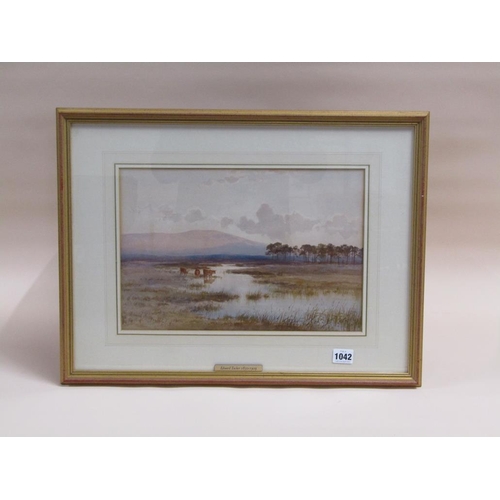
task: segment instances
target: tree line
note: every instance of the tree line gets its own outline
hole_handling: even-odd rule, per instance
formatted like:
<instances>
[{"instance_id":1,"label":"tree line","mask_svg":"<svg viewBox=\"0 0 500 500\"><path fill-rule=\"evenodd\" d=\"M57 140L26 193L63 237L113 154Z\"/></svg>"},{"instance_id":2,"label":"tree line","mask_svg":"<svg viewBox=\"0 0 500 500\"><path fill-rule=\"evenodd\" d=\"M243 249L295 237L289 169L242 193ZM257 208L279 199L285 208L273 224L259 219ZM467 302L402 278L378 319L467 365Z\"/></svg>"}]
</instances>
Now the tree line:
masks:
<instances>
[{"instance_id":1,"label":"tree line","mask_svg":"<svg viewBox=\"0 0 500 500\"><path fill-rule=\"evenodd\" d=\"M320 244L314 245L305 244L299 247L281 243L280 241L267 245L266 250L266 254L278 260L291 261L299 261L320 263L321 262L343 264L360 264L363 260L363 249L355 246L347 245Z\"/></svg>"}]
</instances>

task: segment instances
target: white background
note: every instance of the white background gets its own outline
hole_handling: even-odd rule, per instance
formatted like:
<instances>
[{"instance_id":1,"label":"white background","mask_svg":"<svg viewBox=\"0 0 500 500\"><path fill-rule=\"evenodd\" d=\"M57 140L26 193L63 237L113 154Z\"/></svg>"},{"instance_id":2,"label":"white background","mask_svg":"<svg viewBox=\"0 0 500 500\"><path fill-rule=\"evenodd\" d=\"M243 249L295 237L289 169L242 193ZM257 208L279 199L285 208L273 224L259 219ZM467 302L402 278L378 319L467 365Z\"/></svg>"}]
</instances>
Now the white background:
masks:
<instances>
[{"instance_id":1,"label":"white background","mask_svg":"<svg viewBox=\"0 0 500 500\"><path fill-rule=\"evenodd\" d=\"M0 64L0 197L1 251L0 288L0 432L5 435L118 434L183 435L225 434L256 435L432 435L436 436L499 435L499 254L499 130L498 121L500 68L498 64L323 64L319 65L151 67L138 71L119 66L10 68ZM331 109L427 109L432 112L429 226L423 388L403 395L389 391L290 391L273 391L276 403L253 410L251 404L271 401L247 391L243 410L217 426L218 415L203 413L203 423L193 417L182 425L182 416L210 406L210 401L186 390L180 398L161 390L148 390L147 408L137 406L133 390L101 389L82 399L57 386L57 290L53 108L58 105ZM51 0L27 8L25 1L3 5L5 22L0 33L5 60L230 60L498 61L497 18L493 3L482 0L453 7L428 0L404 5L388 0L335 4L332 14L322 1L312 0L302 9L285 2L253 1L251 9L217 0L207 3L168 4L168 14L158 16L155 3L147 0L135 8L117 10L115 2L89 1L84 6ZM98 491L109 496L163 498L174 491L177 498L237 496L241 498L320 498L331 495L364 498L380 492L392 499L454 496L496 498L498 494L494 440L351 440L324 439L303 441L222 440L72 441L2 440L2 490L6 498L33 498L48 490L53 498L90 498ZM115 403L126 402L123 413L105 403L108 394ZM479 354L469 357L470 346L479 346ZM226 407L230 412L242 401L236 400Z\"/></svg>"},{"instance_id":2,"label":"white background","mask_svg":"<svg viewBox=\"0 0 500 500\"><path fill-rule=\"evenodd\" d=\"M65 65L1 65L0 69L2 182L1 187L1 230L0 433L8 435L496 435L500 434L500 345L499 270L500 148L498 124L500 65L407 64L249 65L165 65ZM417 390L166 388L65 387L59 385L59 348L55 120L55 106L346 109L422 109L431 111L428 227L424 334L423 387Z\"/></svg>"}]
</instances>

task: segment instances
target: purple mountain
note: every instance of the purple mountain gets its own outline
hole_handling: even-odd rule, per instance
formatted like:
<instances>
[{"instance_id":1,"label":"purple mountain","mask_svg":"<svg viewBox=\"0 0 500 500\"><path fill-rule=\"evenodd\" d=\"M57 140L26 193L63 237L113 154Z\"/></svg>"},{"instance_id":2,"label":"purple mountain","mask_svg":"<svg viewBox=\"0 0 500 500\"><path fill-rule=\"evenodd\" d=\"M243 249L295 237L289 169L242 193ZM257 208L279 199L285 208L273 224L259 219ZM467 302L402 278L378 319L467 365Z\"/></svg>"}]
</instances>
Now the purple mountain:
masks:
<instances>
[{"instance_id":1,"label":"purple mountain","mask_svg":"<svg viewBox=\"0 0 500 500\"><path fill-rule=\"evenodd\" d=\"M126 234L121 236L121 257L151 257L174 256L244 255L251 256L265 255L266 245L222 232L214 230L194 230L178 233L160 233Z\"/></svg>"}]
</instances>

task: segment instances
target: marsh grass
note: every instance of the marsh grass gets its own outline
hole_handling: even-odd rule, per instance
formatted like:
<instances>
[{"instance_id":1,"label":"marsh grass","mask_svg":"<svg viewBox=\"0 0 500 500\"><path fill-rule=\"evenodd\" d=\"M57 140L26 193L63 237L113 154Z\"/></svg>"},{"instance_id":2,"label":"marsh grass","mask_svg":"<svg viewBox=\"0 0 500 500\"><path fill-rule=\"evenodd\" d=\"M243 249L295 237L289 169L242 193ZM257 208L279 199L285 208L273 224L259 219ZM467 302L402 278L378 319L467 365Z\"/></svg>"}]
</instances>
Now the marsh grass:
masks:
<instances>
[{"instance_id":1,"label":"marsh grass","mask_svg":"<svg viewBox=\"0 0 500 500\"><path fill-rule=\"evenodd\" d=\"M193 276L180 275L179 264L169 264L134 261L122 262L121 285L121 301L122 327L126 330L250 330L270 331L277 330L300 331L362 331L362 318L358 309L349 309L337 303L325 310L312 307L305 313L288 309L282 312L250 312L236 316L209 317L211 312L222 310L225 302L233 301L240 298L238 294L224 291L211 291L209 285L203 284ZM344 266L339 269L329 265L305 264L291 264L269 265L242 266L227 272L250 275L256 283L267 286L268 294L265 290L248 293L241 298L254 302L291 295L303 299L333 292L353 294L361 301L362 287L362 266Z\"/></svg>"},{"instance_id":2,"label":"marsh grass","mask_svg":"<svg viewBox=\"0 0 500 500\"><path fill-rule=\"evenodd\" d=\"M220 304L215 304L208 302L209 303L205 303L197 305L191 308L191 311L195 313L200 312L213 312L218 310L222 307L221 306Z\"/></svg>"},{"instance_id":3,"label":"marsh grass","mask_svg":"<svg viewBox=\"0 0 500 500\"><path fill-rule=\"evenodd\" d=\"M190 300L197 301L195 302L208 301L222 302L229 301L239 299L239 295L225 292L222 291L218 292L214 292L202 291L202 292L190 295Z\"/></svg>"},{"instance_id":4,"label":"marsh grass","mask_svg":"<svg viewBox=\"0 0 500 500\"><path fill-rule=\"evenodd\" d=\"M251 301L255 301L263 299L266 299L270 297L270 295L266 293L258 292L253 292L255 293L250 293L246 294L246 299Z\"/></svg>"},{"instance_id":5,"label":"marsh grass","mask_svg":"<svg viewBox=\"0 0 500 500\"><path fill-rule=\"evenodd\" d=\"M232 274L249 274L258 284L271 286L274 293L291 294L297 296L315 296L319 294L340 293L362 293L362 266L340 266L324 264L305 264L295 263L293 264L273 264L262 266L243 267L231 270Z\"/></svg>"},{"instance_id":6,"label":"marsh grass","mask_svg":"<svg viewBox=\"0 0 500 500\"><path fill-rule=\"evenodd\" d=\"M344 310L340 309L336 310L322 311L317 308L313 308L302 316L296 312L284 312L276 315L266 314L241 314L234 318L226 316L224 320L233 320L240 323L255 327L260 326L271 330L302 331L361 331L362 327L362 318L360 313L353 309Z\"/></svg>"}]
</instances>

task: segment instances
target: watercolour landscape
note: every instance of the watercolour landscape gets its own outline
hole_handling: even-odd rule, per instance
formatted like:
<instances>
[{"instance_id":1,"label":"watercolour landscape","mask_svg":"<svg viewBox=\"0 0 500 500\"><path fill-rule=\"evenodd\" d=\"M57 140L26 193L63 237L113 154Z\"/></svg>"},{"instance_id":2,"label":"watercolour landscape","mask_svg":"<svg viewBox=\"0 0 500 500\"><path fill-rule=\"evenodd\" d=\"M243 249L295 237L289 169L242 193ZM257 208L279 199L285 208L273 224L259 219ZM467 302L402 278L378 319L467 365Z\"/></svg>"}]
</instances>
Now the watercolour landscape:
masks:
<instances>
[{"instance_id":1,"label":"watercolour landscape","mask_svg":"<svg viewBox=\"0 0 500 500\"><path fill-rule=\"evenodd\" d=\"M237 332L338 332L359 334L363 328L365 209L365 168L306 168L228 167L220 168L121 166L119 170L119 270L120 288L119 307L122 332L228 331Z\"/></svg>"}]
</instances>

